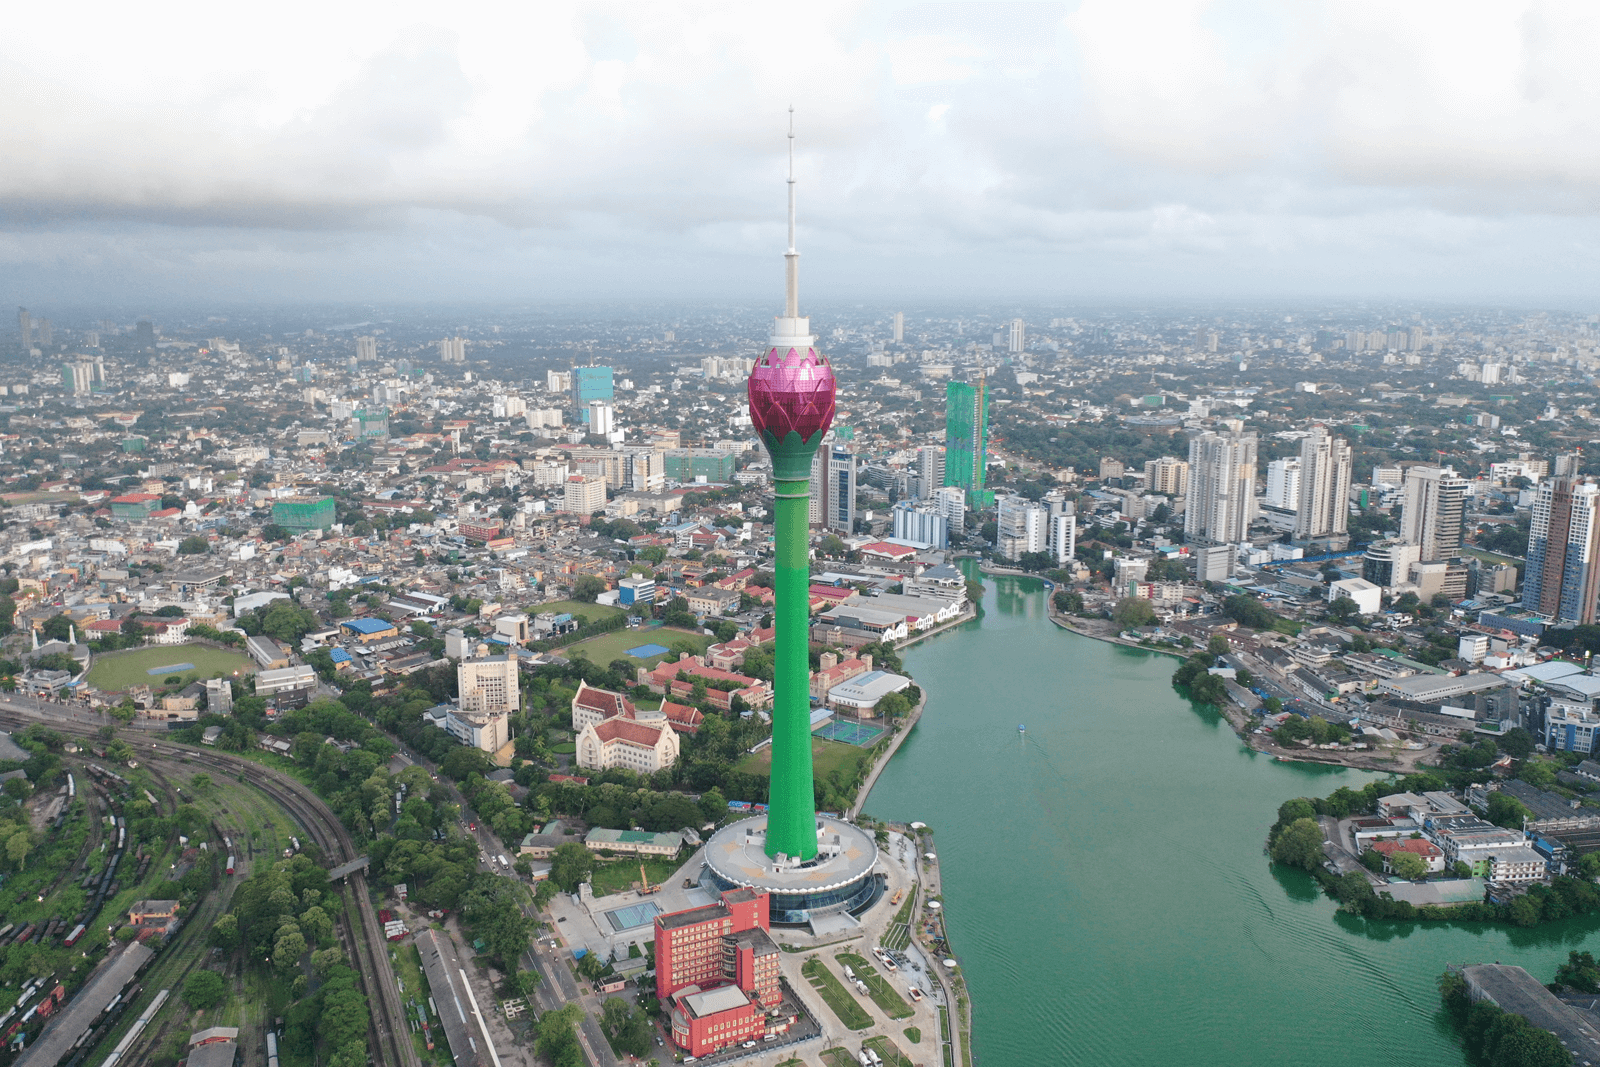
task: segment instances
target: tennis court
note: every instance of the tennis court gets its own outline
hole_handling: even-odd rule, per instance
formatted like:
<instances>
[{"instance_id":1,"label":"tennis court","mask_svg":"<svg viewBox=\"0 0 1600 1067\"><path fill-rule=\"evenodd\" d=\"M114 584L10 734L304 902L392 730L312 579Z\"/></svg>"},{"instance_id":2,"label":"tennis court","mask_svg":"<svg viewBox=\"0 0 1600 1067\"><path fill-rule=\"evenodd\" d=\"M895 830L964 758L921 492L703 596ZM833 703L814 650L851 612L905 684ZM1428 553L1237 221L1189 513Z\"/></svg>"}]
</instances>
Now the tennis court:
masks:
<instances>
[{"instance_id":1,"label":"tennis court","mask_svg":"<svg viewBox=\"0 0 1600 1067\"><path fill-rule=\"evenodd\" d=\"M624 930L650 925L656 916L661 914L661 908L653 902L644 902L604 913L606 918L615 931L620 932Z\"/></svg>"},{"instance_id":2,"label":"tennis court","mask_svg":"<svg viewBox=\"0 0 1600 1067\"><path fill-rule=\"evenodd\" d=\"M884 732L883 728L854 722L834 720L813 731L814 736L858 746L866 746L877 740Z\"/></svg>"},{"instance_id":3,"label":"tennis court","mask_svg":"<svg viewBox=\"0 0 1600 1067\"><path fill-rule=\"evenodd\" d=\"M648 643L626 650L627 655L636 658L647 658L668 653L670 650L666 647L653 643Z\"/></svg>"}]
</instances>

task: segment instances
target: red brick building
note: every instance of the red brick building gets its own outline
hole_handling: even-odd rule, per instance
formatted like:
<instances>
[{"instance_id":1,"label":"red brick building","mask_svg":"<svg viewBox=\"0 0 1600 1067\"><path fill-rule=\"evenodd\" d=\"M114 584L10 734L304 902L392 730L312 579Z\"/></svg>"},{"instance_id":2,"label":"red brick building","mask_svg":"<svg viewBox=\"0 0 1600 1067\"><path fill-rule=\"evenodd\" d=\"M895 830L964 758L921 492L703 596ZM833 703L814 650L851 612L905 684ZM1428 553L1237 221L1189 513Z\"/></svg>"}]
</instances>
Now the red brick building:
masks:
<instances>
[{"instance_id":1,"label":"red brick building","mask_svg":"<svg viewBox=\"0 0 1600 1067\"><path fill-rule=\"evenodd\" d=\"M767 895L746 889L724 892L718 904L657 916L655 927L657 996L670 1011L673 1042L691 1055L701 1056L738 1043L761 1038L768 1030L767 1012L781 1005L779 949L769 936Z\"/></svg>"}]
</instances>

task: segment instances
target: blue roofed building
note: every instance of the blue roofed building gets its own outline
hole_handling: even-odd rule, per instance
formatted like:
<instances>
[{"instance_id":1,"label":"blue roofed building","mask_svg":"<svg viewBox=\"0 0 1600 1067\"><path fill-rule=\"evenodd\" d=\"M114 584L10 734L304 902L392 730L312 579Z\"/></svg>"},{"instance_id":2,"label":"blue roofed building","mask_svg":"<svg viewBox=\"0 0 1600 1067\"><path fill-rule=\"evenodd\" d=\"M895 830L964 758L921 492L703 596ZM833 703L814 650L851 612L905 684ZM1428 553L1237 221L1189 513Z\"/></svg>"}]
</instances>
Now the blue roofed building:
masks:
<instances>
[{"instance_id":1,"label":"blue roofed building","mask_svg":"<svg viewBox=\"0 0 1600 1067\"><path fill-rule=\"evenodd\" d=\"M371 618L344 620L339 624L341 635L366 644L398 636L399 632L395 624L385 619Z\"/></svg>"}]
</instances>

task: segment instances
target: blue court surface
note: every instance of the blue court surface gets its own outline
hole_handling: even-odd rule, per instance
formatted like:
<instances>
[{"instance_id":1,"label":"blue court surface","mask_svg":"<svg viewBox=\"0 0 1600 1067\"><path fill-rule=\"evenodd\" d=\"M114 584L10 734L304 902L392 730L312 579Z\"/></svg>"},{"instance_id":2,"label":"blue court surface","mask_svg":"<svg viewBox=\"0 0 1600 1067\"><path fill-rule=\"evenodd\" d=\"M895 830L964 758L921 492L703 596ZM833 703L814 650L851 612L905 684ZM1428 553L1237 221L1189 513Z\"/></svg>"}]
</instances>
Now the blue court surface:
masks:
<instances>
[{"instance_id":1,"label":"blue court surface","mask_svg":"<svg viewBox=\"0 0 1600 1067\"><path fill-rule=\"evenodd\" d=\"M661 913L661 908L653 902L644 902L608 912L604 915L614 930L618 932L651 924L656 916Z\"/></svg>"},{"instance_id":2,"label":"blue court surface","mask_svg":"<svg viewBox=\"0 0 1600 1067\"><path fill-rule=\"evenodd\" d=\"M186 671L195 669L193 663L181 663L166 666L151 668L147 670L146 675L157 676Z\"/></svg>"},{"instance_id":3,"label":"blue court surface","mask_svg":"<svg viewBox=\"0 0 1600 1067\"><path fill-rule=\"evenodd\" d=\"M869 745L884 733L884 728L851 722L835 721L827 723L813 732L815 736L859 746Z\"/></svg>"},{"instance_id":4,"label":"blue court surface","mask_svg":"<svg viewBox=\"0 0 1600 1067\"><path fill-rule=\"evenodd\" d=\"M669 653L670 649L655 643L649 643L626 650L628 655L635 658L644 658Z\"/></svg>"}]
</instances>

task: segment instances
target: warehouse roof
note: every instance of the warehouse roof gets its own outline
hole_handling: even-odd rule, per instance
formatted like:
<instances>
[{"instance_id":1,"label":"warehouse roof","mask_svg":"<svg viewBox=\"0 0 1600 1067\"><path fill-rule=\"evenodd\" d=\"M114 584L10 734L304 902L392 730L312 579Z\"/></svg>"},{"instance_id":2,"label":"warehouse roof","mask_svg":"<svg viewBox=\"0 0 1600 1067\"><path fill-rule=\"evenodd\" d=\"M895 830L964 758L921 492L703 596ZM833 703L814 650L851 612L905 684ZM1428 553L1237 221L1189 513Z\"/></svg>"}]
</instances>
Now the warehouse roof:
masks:
<instances>
[{"instance_id":1,"label":"warehouse roof","mask_svg":"<svg viewBox=\"0 0 1600 1067\"><path fill-rule=\"evenodd\" d=\"M88 1030L91 1024L156 953L140 942L132 942L118 954L108 957L91 976L80 991L43 1031L35 1044L16 1059L14 1067L53 1067L65 1058L78 1038Z\"/></svg>"}]
</instances>

